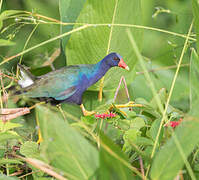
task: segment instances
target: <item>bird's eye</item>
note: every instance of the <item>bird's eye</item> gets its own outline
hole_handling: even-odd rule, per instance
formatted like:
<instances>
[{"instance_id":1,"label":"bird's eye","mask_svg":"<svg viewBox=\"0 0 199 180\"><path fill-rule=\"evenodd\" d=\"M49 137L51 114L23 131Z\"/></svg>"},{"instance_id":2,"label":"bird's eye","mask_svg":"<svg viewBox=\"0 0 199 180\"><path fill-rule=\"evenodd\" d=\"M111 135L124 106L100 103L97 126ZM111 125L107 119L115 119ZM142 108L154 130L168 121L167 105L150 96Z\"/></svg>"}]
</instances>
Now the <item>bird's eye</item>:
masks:
<instances>
[{"instance_id":1,"label":"bird's eye","mask_svg":"<svg viewBox=\"0 0 199 180\"><path fill-rule=\"evenodd\" d=\"M112 58L115 60L121 60L117 57Z\"/></svg>"}]
</instances>

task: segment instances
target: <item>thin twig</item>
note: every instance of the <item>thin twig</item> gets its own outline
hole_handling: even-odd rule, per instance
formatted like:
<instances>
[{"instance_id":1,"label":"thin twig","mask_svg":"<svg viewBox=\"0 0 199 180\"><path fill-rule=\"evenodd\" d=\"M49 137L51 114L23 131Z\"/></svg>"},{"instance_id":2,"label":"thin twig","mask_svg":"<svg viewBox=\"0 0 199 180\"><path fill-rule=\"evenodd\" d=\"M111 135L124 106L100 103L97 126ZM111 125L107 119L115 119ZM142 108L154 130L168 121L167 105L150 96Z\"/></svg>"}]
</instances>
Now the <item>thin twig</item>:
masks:
<instances>
[{"instance_id":1,"label":"thin twig","mask_svg":"<svg viewBox=\"0 0 199 180\"><path fill-rule=\"evenodd\" d=\"M100 82L100 86L98 96L98 100L101 101L102 101L102 97L104 82L105 77L103 76ZM112 37L113 27L115 26L111 26L109 36L107 50L106 55L108 55L110 50L110 48ZM116 0L115 3L115 4L112 20L111 25L113 25L115 21L116 13L118 4L118 0Z\"/></svg>"},{"instance_id":2,"label":"thin twig","mask_svg":"<svg viewBox=\"0 0 199 180\"><path fill-rule=\"evenodd\" d=\"M23 170L18 170L18 171L11 174L8 176L16 176L21 174L25 171Z\"/></svg>"},{"instance_id":3,"label":"thin twig","mask_svg":"<svg viewBox=\"0 0 199 180\"><path fill-rule=\"evenodd\" d=\"M4 114L0 115L0 119L4 122L6 122L10 120L14 119L20 116L30 113L30 112L29 108L16 108L16 112L12 114ZM5 112L5 109L1 109L1 113L2 111Z\"/></svg>"},{"instance_id":4,"label":"thin twig","mask_svg":"<svg viewBox=\"0 0 199 180\"><path fill-rule=\"evenodd\" d=\"M46 102L44 101L37 103L30 107L29 106L29 110L31 110L35 108L35 107L39 105L46 104Z\"/></svg>"},{"instance_id":5,"label":"thin twig","mask_svg":"<svg viewBox=\"0 0 199 180\"><path fill-rule=\"evenodd\" d=\"M168 123L168 120L166 120L167 116L166 115L169 104L171 98L171 94L172 95L176 80L179 72L184 55L187 47L188 41L188 37L190 36L193 25L193 20L192 22L189 29L186 40L185 41L184 46L182 50L181 54L177 67L176 72L173 79L169 93L165 106L165 107L162 117L160 125L158 131L153 148L152 150L151 157L152 159L154 156L155 152L158 142L158 141L162 127L164 122L167 123ZM190 176L194 177L194 175L191 169L187 163L185 162L186 167L188 168L188 172L190 173ZM150 165L147 169L146 178L147 176L147 174L148 176ZM176 143L179 143L177 140ZM180 144L179 147L181 147ZM181 151L181 148L180 149ZM183 153L183 150L182 151Z\"/></svg>"},{"instance_id":6,"label":"thin twig","mask_svg":"<svg viewBox=\"0 0 199 180\"><path fill-rule=\"evenodd\" d=\"M154 72L164 70L173 69L177 68L177 65L170 65L172 66L161 67L147 70L149 71L147 72ZM186 64L181 64L181 67L187 67L191 65L188 63ZM140 75L145 73L142 71L140 72L136 72L137 75Z\"/></svg>"},{"instance_id":7,"label":"thin twig","mask_svg":"<svg viewBox=\"0 0 199 180\"><path fill-rule=\"evenodd\" d=\"M143 161L141 156L139 156L139 160L141 171L143 178L143 180L144 180L145 176L144 170Z\"/></svg>"},{"instance_id":8,"label":"thin twig","mask_svg":"<svg viewBox=\"0 0 199 180\"><path fill-rule=\"evenodd\" d=\"M33 171L24 175L17 177L20 179L35 173L41 171L39 170L35 170L37 171Z\"/></svg>"},{"instance_id":9,"label":"thin twig","mask_svg":"<svg viewBox=\"0 0 199 180\"><path fill-rule=\"evenodd\" d=\"M62 38L75 32L77 32L83 29L85 29L91 26L87 24L86 25L79 27L70 31L57 36L50 39L42 42L38 44L23 51L17 54L10 57L4 59L0 64L0 66L8 62L13 59L29 52L37 48L49 43Z\"/></svg>"},{"instance_id":10,"label":"thin twig","mask_svg":"<svg viewBox=\"0 0 199 180\"><path fill-rule=\"evenodd\" d=\"M53 170L53 167L45 163L44 162L37 159L29 158L25 158L18 155L15 156L17 157L37 168L46 173L54 177L59 180L66 180L68 179L64 177L59 174Z\"/></svg>"},{"instance_id":11,"label":"thin twig","mask_svg":"<svg viewBox=\"0 0 199 180\"><path fill-rule=\"evenodd\" d=\"M18 80L11 76L5 74L1 72L0 71L0 76L3 76L13 80L13 81L18 82Z\"/></svg>"},{"instance_id":12,"label":"thin twig","mask_svg":"<svg viewBox=\"0 0 199 180\"><path fill-rule=\"evenodd\" d=\"M23 51L25 50L32 36L36 30L39 24L38 22L31 32L26 41L24 46ZM17 70L16 75L17 79L19 75L19 68L17 65ZM23 54L22 54L19 61L19 64L21 64L23 58Z\"/></svg>"},{"instance_id":13,"label":"thin twig","mask_svg":"<svg viewBox=\"0 0 199 180\"><path fill-rule=\"evenodd\" d=\"M57 106L62 115L64 119L64 121L67 121L66 117L63 110L61 106L61 104L57 105Z\"/></svg>"},{"instance_id":14,"label":"thin twig","mask_svg":"<svg viewBox=\"0 0 199 180\"><path fill-rule=\"evenodd\" d=\"M51 56L48 61L44 62L42 66L47 66L51 65L54 61L60 54L61 50L60 52L60 48L59 48L55 50Z\"/></svg>"}]
</instances>

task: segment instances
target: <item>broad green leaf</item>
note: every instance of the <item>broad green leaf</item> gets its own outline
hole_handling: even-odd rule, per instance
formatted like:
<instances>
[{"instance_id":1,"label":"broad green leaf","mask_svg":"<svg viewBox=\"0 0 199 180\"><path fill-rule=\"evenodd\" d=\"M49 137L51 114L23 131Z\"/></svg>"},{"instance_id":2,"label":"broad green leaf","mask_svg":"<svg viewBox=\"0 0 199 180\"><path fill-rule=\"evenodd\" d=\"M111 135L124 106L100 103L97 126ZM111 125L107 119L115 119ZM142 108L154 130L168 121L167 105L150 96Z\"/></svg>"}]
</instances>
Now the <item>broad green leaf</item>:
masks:
<instances>
[{"instance_id":1,"label":"broad green leaf","mask_svg":"<svg viewBox=\"0 0 199 180\"><path fill-rule=\"evenodd\" d=\"M74 64L91 64L96 63L105 57L108 53L113 52L119 53L130 68L132 72L128 72L123 69L119 68L112 68L105 76L105 89L113 90L113 88L118 83L121 76L125 75L127 82L132 82L134 76L133 69L137 61L134 53L126 34L126 27L116 26L112 26L109 24L141 24L141 12L140 1L134 0L128 0L124 1L118 0L103 0L99 1L87 0L77 20L78 23L83 23L96 24L81 31L76 33L73 33L66 47L67 62L69 65ZM142 41L141 38L141 33L140 29L132 28L132 32L136 38L136 42L140 45ZM99 89L96 86L91 89ZM76 24L75 28L79 27ZM101 25L106 24L108 25Z\"/></svg>"},{"instance_id":2,"label":"broad green leaf","mask_svg":"<svg viewBox=\"0 0 199 180\"><path fill-rule=\"evenodd\" d=\"M125 166L123 162L126 161L124 162L128 163L128 158L122 153L121 149L117 146L106 136L101 133L100 138L100 139L103 144L100 149L100 162L99 175L98 179L102 179L102 180L106 179L113 180L117 179L120 180L124 180L135 179L136 177L134 176L132 171L126 166Z\"/></svg>"},{"instance_id":3,"label":"broad green leaf","mask_svg":"<svg viewBox=\"0 0 199 180\"><path fill-rule=\"evenodd\" d=\"M59 4L60 20L65 23L74 23L79 15L81 10L82 10L83 6L86 1L87 0L59 0ZM69 31L72 30L73 26L73 25L68 26L61 25L61 34ZM66 47L66 45L70 36L67 36L62 39L62 47ZM64 49L65 51L65 48Z\"/></svg>"},{"instance_id":4,"label":"broad green leaf","mask_svg":"<svg viewBox=\"0 0 199 180\"><path fill-rule=\"evenodd\" d=\"M14 128L21 127L22 127L22 125L18 123L14 123L10 122L4 123L1 121L0 122L0 128L2 131L6 131Z\"/></svg>"},{"instance_id":5,"label":"broad green leaf","mask_svg":"<svg viewBox=\"0 0 199 180\"><path fill-rule=\"evenodd\" d=\"M131 121L131 128L134 128L139 130L140 129L145 126L145 122L143 118L139 117L137 117L132 120Z\"/></svg>"},{"instance_id":6,"label":"broad green leaf","mask_svg":"<svg viewBox=\"0 0 199 180\"><path fill-rule=\"evenodd\" d=\"M12 177L1 174L0 175L0 180L20 180L16 177Z\"/></svg>"},{"instance_id":7,"label":"broad green leaf","mask_svg":"<svg viewBox=\"0 0 199 180\"><path fill-rule=\"evenodd\" d=\"M22 160L16 159L9 159L4 158L0 159L0 164L22 164L20 165L24 164L20 161Z\"/></svg>"},{"instance_id":8,"label":"broad green leaf","mask_svg":"<svg viewBox=\"0 0 199 180\"><path fill-rule=\"evenodd\" d=\"M20 153L27 157L34 158L38 158L40 151L39 153L38 144L35 142L27 141L21 146L20 151Z\"/></svg>"},{"instance_id":9,"label":"broad green leaf","mask_svg":"<svg viewBox=\"0 0 199 180\"><path fill-rule=\"evenodd\" d=\"M9 40L1 39L0 40L0 46L11 46L15 45L15 43Z\"/></svg>"},{"instance_id":10,"label":"broad green leaf","mask_svg":"<svg viewBox=\"0 0 199 180\"><path fill-rule=\"evenodd\" d=\"M179 171L184 165L184 162L178 147L176 144L176 138L180 146L181 150L185 156L186 158L193 151L194 147L198 144L199 141L198 136L199 138L199 133L198 129L199 125L199 119L196 119L192 117L185 117L182 124L175 129L175 138L176 136L175 140L173 135L160 150L156 155L151 168L151 172L150 174L152 179L155 180L163 180L174 179Z\"/></svg>"},{"instance_id":11,"label":"broad green leaf","mask_svg":"<svg viewBox=\"0 0 199 180\"><path fill-rule=\"evenodd\" d=\"M37 116L39 122L43 139L43 143L41 147L41 154L45 157L51 162L51 165L55 167L64 173L66 173L69 178L76 179L87 179L92 176L99 166L97 150L84 138L74 129L66 122L60 112L43 106L39 106L36 108Z\"/></svg>"},{"instance_id":12,"label":"broad green leaf","mask_svg":"<svg viewBox=\"0 0 199 180\"><path fill-rule=\"evenodd\" d=\"M197 50L199 53L199 1L197 0L192 0L192 5L194 18L194 22L195 28L194 28L196 33L197 45Z\"/></svg>"},{"instance_id":13,"label":"broad green leaf","mask_svg":"<svg viewBox=\"0 0 199 180\"><path fill-rule=\"evenodd\" d=\"M199 97L199 58L195 50L193 49L192 49L190 65L190 114L199 117L198 107Z\"/></svg>"}]
</instances>

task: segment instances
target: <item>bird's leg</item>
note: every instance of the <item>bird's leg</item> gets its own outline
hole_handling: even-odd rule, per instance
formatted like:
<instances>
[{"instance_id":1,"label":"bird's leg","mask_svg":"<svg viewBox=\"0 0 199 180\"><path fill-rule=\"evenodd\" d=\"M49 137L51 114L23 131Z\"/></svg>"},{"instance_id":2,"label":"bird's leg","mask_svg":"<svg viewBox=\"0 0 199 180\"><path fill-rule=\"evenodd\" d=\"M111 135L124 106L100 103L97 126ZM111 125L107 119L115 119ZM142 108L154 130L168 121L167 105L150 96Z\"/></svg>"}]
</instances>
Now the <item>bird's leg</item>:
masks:
<instances>
[{"instance_id":1,"label":"bird's leg","mask_svg":"<svg viewBox=\"0 0 199 180\"><path fill-rule=\"evenodd\" d=\"M90 116L96 113L95 111L87 111L84 106L85 105L81 104L80 107L82 111L84 116Z\"/></svg>"},{"instance_id":2,"label":"bird's leg","mask_svg":"<svg viewBox=\"0 0 199 180\"><path fill-rule=\"evenodd\" d=\"M40 144L43 140L41 133L40 128L38 128L38 137L37 144Z\"/></svg>"},{"instance_id":3,"label":"bird's leg","mask_svg":"<svg viewBox=\"0 0 199 180\"><path fill-rule=\"evenodd\" d=\"M36 122L38 130L38 138L37 143L40 144L43 140L41 133L40 126L38 118L36 118ZM46 104L46 102L44 101L37 103L29 108L29 110L36 108L35 107L39 105Z\"/></svg>"}]
</instances>

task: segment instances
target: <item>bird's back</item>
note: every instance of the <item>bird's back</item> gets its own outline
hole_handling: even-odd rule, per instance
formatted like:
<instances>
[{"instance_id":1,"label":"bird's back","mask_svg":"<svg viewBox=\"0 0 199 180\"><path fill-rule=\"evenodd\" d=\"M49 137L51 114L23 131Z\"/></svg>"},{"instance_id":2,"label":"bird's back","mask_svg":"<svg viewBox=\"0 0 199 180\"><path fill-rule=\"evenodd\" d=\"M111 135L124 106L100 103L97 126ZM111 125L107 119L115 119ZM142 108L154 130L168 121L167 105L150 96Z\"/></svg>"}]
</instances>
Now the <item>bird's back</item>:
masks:
<instances>
[{"instance_id":1,"label":"bird's back","mask_svg":"<svg viewBox=\"0 0 199 180\"><path fill-rule=\"evenodd\" d=\"M64 67L54 71L48 73L44 75L40 76L36 78L33 84L27 87L23 88L23 94L26 96L34 98L46 97L50 97L55 99L58 100L63 100L69 97L74 94L77 90L77 88L83 88L85 85L84 89L87 89L87 84L81 85L81 78L84 76L88 77L92 74L94 70L93 65L73 65L71 66Z\"/></svg>"}]
</instances>

